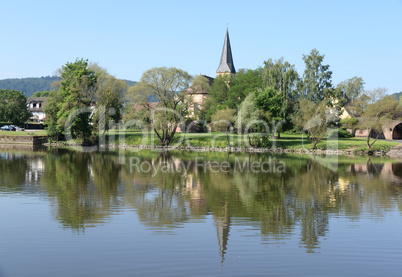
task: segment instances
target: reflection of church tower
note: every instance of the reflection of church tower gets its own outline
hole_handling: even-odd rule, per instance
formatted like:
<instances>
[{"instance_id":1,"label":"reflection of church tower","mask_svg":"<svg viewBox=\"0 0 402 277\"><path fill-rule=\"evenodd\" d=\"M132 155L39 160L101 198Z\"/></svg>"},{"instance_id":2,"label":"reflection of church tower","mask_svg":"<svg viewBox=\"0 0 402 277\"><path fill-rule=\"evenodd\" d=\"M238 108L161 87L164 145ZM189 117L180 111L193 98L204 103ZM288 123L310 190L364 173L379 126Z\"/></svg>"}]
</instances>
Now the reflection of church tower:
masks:
<instances>
[{"instance_id":1,"label":"reflection of church tower","mask_svg":"<svg viewBox=\"0 0 402 277\"><path fill-rule=\"evenodd\" d=\"M217 233L219 246L219 250L221 258L221 263L223 263L225 254L226 254L227 247L229 236L230 226L231 220L230 222L230 217L227 213L227 209L228 208L224 207L225 211L223 216L215 216L215 224L217 229Z\"/></svg>"},{"instance_id":2,"label":"reflection of church tower","mask_svg":"<svg viewBox=\"0 0 402 277\"><path fill-rule=\"evenodd\" d=\"M222 52L220 64L217 70L217 76L224 74L235 74L236 72L234 65L233 60L228 30L227 29Z\"/></svg>"}]
</instances>

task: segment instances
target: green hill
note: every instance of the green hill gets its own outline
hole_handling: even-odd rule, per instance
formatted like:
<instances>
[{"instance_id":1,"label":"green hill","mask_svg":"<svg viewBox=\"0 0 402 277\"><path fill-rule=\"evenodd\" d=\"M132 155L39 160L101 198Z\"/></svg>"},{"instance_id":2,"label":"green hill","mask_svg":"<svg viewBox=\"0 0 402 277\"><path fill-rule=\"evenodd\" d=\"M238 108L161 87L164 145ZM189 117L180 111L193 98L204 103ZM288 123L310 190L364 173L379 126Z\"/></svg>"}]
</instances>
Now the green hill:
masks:
<instances>
[{"instance_id":1,"label":"green hill","mask_svg":"<svg viewBox=\"0 0 402 277\"><path fill-rule=\"evenodd\" d=\"M35 91L48 91L55 88L52 87L52 83L61 80L57 77L45 76L47 77L36 77L24 78L6 79L0 80L0 89L5 89L22 91L27 97L31 97ZM125 80L130 87L134 85L138 82L127 80Z\"/></svg>"},{"instance_id":2,"label":"green hill","mask_svg":"<svg viewBox=\"0 0 402 277\"><path fill-rule=\"evenodd\" d=\"M29 78L22 78L8 79L0 80L0 89L5 89L22 91L27 97L31 97L34 92L38 91L51 90L52 88L51 84L55 81L57 81L60 79L56 77L46 76L47 77Z\"/></svg>"},{"instance_id":3,"label":"green hill","mask_svg":"<svg viewBox=\"0 0 402 277\"><path fill-rule=\"evenodd\" d=\"M400 101L400 100L402 96L402 92L398 92L400 93L395 93L391 95L395 96L398 101Z\"/></svg>"}]
</instances>

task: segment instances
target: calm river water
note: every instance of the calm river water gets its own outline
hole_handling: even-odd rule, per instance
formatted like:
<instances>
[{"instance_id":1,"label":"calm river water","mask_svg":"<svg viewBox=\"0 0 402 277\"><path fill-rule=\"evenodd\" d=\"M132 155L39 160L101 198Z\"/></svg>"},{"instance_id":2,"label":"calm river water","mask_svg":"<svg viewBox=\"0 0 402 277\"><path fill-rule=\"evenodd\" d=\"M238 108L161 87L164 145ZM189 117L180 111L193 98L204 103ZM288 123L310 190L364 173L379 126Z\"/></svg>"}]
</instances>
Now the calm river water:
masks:
<instances>
[{"instance_id":1,"label":"calm river water","mask_svg":"<svg viewBox=\"0 0 402 277\"><path fill-rule=\"evenodd\" d=\"M84 153L67 149L29 149L0 146L0 276L196 276L402 276L402 162L385 158L351 157L314 157L298 155L273 156L218 153L159 152L100 152Z\"/></svg>"}]
</instances>

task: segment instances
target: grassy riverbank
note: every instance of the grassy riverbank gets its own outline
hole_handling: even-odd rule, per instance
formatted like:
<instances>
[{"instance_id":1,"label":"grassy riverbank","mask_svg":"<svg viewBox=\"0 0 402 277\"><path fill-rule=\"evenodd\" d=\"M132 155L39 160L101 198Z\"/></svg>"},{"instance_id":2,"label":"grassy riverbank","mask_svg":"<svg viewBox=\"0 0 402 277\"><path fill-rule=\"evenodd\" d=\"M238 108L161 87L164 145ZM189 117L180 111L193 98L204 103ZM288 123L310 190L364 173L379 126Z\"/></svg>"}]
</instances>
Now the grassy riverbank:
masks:
<instances>
[{"instance_id":1,"label":"grassy riverbank","mask_svg":"<svg viewBox=\"0 0 402 277\"><path fill-rule=\"evenodd\" d=\"M0 136L27 136L31 135L40 136L46 136L47 134L45 130L38 130L32 131L34 130L18 131L1 131L0 129Z\"/></svg>"},{"instance_id":2,"label":"grassy riverbank","mask_svg":"<svg viewBox=\"0 0 402 277\"><path fill-rule=\"evenodd\" d=\"M171 145L172 146L215 147L228 147L228 138L226 133L213 132L211 133L177 133ZM159 145L159 141L154 132L144 132L129 130L123 133L113 130L106 133L106 142L112 144L143 145ZM330 140L324 139L317 144L317 148L323 150L347 150L362 151L367 150L366 139L355 137L353 138L340 138L337 140ZM312 144L305 136L298 134L283 134L280 139L270 140L270 148L293 149L312 149ZM229 134L229 143L234 147L249 147L247 135ZM28 136L26 135L42 136L46 136L46 131L32 131L28 130L19 132L0 131L0 136ZM383 151L387 151L392 147L398 145L398 143L384 140L379 140L373 145L373 150Z\"/></svg>"},{"instance_id":3,"label":"grassy riverbank","mask_svg":"<svg viewBox=\"0 0 402 277\"><path fill-rule=\"evenodd\" d=\"M177 133L173 142L172 145L203 147L227 147L228 145L226 133L212 132L214 133ZM106 134L106 141L113 143L124 143L128 145L159 145L159 141L155 134L151 132L145 133L129 130L122 135L115 131L111 131ZM317 146L318 149L326 149L353 150L358 151L363 150L367 150L366 139L354 137L355 138L340 138L337 140L331 140L323 139ZM305 136L284 134L280 139L271 140L270 143L271 147L286 149L312 149L312 143ZM248 137L244 135L232 134L228 136L230 144L235 147L248 147ZM382 150L387 151L398 144L397 142L393 142L382 140L378 140L373 147L374 150Z\"/></svg>"}]
</instances>

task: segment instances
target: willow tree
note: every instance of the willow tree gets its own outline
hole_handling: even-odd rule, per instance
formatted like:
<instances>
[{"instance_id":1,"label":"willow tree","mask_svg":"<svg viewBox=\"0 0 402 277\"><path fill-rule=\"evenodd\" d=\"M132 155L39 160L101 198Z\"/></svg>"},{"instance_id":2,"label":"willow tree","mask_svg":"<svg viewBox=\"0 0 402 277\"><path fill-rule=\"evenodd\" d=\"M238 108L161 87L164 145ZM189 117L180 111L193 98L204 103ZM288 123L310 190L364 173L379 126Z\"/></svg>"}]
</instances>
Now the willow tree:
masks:
<instances>
[{"instance_id":1,"label":"willow tree","mask_svg":"<svg viewBox=\"0 0 402 277\"><path fill-rule=\"evenodd\" d=\"M172 141L179 125L183 121L183 117L187 114L188 105L190 105L190 98L187 91L190 86L192 76L185 71L173 67L169 68L165 67L158 67L150 69L143 74L139 82L133 87L129 89L128 94L132 101L139 105L148 112L151 119L151 127L157 136L162 146L168 146ZM158 99L157 105L151 103L149 100L152 95Z\"/></svg>"},{"instance_id":2,"label":"willow tree","mask_svg":"<svg viewBox=\"0 0 402 277\"><path fill-rule=\"evenodd\" d=\"M374 103L368 105L365 114L360 118L359 125L360 129L366 129L367 131L366 143L368 148L371 149L374 144L378 139L383 132L384 128L389 125L392 120L396 120L402 118L402 106L395 97L391 96L387 96L382 99ZM374 141L370 141L373 130L376 134Z\"/></svg>"}]
</instances>

